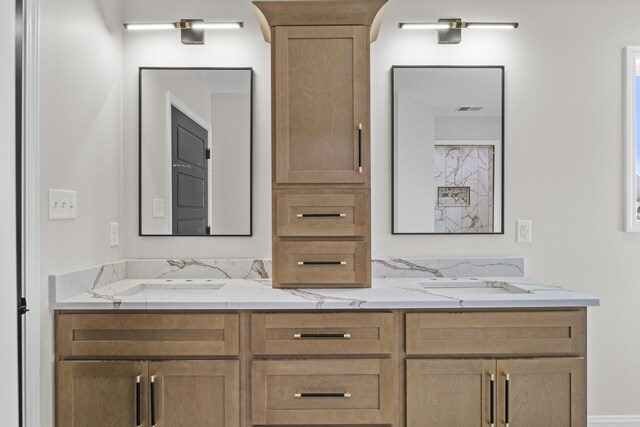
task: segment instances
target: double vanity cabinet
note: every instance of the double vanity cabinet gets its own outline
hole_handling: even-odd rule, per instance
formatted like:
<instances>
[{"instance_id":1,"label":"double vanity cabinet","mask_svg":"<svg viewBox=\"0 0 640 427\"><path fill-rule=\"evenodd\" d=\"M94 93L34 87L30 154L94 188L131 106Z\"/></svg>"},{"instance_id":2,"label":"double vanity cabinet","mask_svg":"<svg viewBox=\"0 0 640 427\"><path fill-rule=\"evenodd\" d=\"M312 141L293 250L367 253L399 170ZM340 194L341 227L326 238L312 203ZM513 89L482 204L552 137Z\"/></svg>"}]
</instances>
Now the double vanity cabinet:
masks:
<instances>
[{"instance_id":1,"label":"double vanity cabinet","mask_svg":"<svg viewBox=\"0 0 640 427\"><path fill-rule=\"evenodd\" d=\"M548 309L490 310L268 311L56 311L57 359L57 427L116 426L145 426L248 427L254 425L381 426L416 427L439 426L523 426L584 427L586 423L586 307Z\"/></svg>"}]
</instances>

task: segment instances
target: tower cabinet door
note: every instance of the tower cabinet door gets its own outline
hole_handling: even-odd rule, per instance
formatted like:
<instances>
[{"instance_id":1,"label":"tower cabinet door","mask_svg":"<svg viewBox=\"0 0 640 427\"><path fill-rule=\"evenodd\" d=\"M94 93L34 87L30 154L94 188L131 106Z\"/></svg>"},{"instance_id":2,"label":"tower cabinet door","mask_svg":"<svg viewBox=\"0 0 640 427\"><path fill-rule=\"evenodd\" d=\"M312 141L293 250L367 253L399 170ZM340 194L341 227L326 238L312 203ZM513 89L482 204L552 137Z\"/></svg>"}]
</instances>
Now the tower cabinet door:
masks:
<instances>
[{"instance_id":1,"label":"tower cabinet door","mask_svg":"<svg viewBox=\"0 0 640 427\"><path fill-rule=\"evenodd\" d=\"M151 421L153 426L162 427L194 426L203 427L239 427L239 361L160 361L158 362L149 362L149 373L152 384L151 391Z\"/></svg>"},{"instance_id":2,"label":"tower cabinet door","mask_svg":"<svg viewBox=\"0 0 640 427\"><path fill-rule=\"evenodd\" d=\"M369 111L368 107L369 91L369 26L279 26L274 28L274 93L275 183L280 184L366 184L369 173Z\"/></svg>"},{"instance_id":3,"label":"tower cabinet door","mask_svg":"<svg viewBox=\"0 0 640 427\"><path fill-rule=\"evenodd\" d=\"M498 415L501 425L508 425L512 427L540 427L544 426L563 427L582 427L586 425L586 366L584 358L553 358L549 359L531 359L497 360L498 380Z\"/></svg>"},{"instance_id":4,"label":"tower cabinet door","mask_svg":"<svg viewBox=\"0 0 640 427\"><path fill-rule=\"evenodd\" d=\"M111 427L127 427L132 426L149 427L148 416L148 397L147 362L135 361L118 361L108 362L94 361L86 362L59 362L57 366L57 427L86 427L90 426Z\"/></svg>"},{"instance_id":5,"label":"tower cabinet door","mask_svg":"<svg viewBox=\"0 0 640 427\"><path fill-rule=\"evenodd\" d=\"M495 360L470 359L468 360L407 360L407 427L434 427L438 426L475 427L491 427L493 415L495 423L495 390ZM494 381L492 385L492 374Z\"/></svg>"}]
</instances>

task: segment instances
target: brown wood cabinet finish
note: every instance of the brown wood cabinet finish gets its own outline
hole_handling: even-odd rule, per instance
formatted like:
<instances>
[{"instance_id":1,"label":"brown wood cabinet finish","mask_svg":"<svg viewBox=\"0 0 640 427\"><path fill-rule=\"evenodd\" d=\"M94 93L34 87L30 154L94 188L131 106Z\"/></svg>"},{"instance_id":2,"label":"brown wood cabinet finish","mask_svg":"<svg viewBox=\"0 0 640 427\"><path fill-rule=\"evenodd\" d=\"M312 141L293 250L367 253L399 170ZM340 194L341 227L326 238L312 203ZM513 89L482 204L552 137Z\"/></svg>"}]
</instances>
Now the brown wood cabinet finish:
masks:
<instances>
[{"instance_id":1,"label":"brown wood cabinet finish","mask_svg":"<svg viewBox=\"0 0 640 427\"><path fill-rule=\"evenodd\" d=\"M267 425L325 425L329 424L350 425L393 424L394 415L394 399L393 366L391 360L355 360L254 361L253 366L252 396L253 420L254 424Z\"/></svg>"},{"instance_id":2,"label":"brown wood cabinet finish","mask_svg":"<svg viewBox=\"0 0 640 427\"><path fill-rule=\"evenodd\" d=\"M321 190L307 191L303 193L289 190L275 190L275 196L276 200L277 234L282 237L367 237L370 227L369 220L369 196L367 191L355 190Z\"/></svg>"},{"instance_id":3,"label":"brown wood cabinet finish","mask_svg":"<svg viewBox=\"0 0 640 427\"><path fill-rule=\"evenodd\" d=\"M275 244L275 254L273 267L274 275L278 274L280 287L312 287L316 286L329 287L367 287L370 282L370 260L369 246L366 242L358 241L280 241Z\"/></svg>"},{"instance_id":4,"label":"brown wood cabinet finish","mask_svg":"<svg viewBox=\"0 0 640 427\"><path fill-rule=\"evenodd\" d=\"M407 427L426 427L445 426L468 427L490 427L491 402L493 402L495 412L495 400L491 400L491 375L494 375L494 395L496 366L495 361L482 359L469 359L467 360L407 360Z\"/></svg>"},{"instance_id":5,"label":"brown wood cabinet finish","mask_svg":"<svg viewBox=\"0 0 640 427\"><path fill-rule=\"evenodd\" d=\"M237 355L239 350L238 336L239 332L238 314L174 314L140 313L121 316L116 313L86 314L65 313L57 315L57 352L63 356L74 357L107 358L114 356L146 357L215 356L224 356Z\"/></svg>"},{"instance_id":6,"label":"brown wood cabinet finish","mask_svg":"<svg viewBox=\"0 0 640 427\"><path fill-rule=\"evenodd\" d=\"M489 426L493 398L494 425L505 427L507 402L511 427L586 427L586 348L581 340L578 345L559 345L555 353L546 347L543 355L525 339L538 336L540 331L519 328L571 328L570 335L576 338L586 330L586 309L488 310L453 312L445 310L327 311L253 312L218 313L212 312L57 312L56 410L58 427L108 427L136 425L136 381L140 378L140 426L150 427L150 377L154 377L157 427L181 425L250 427L254 425L391 426L399 427L452 426ZM135 342L143 318L145 330L160 330L175 341L187 326L203 328L203 318L220 327L233 318L229 340L239 344L234 354L203 355L198 344L202 338L187 334L183 338L184 349L193 348L192 354L166 355L164 341L152 340L147 355L132 356L131 349L106 334L109 357L70 351L69 336L85 334L89 325L96 331L113 330ZM459 342L442 354L426 351L428 345L421 341L416 351L410 341L428 326L429 346L450 340L453 335ZM495 340L496 350L478 349L479 342ZM505 347L505 335L515 340L515 348ZM351 396L309 394L305 393L347 393ZM492 373L494 377L494 394L489 386ZM314 334L333 334L322 339ZM509 375L509 392L505 385Z\"/></svg>"},{"instance_id":7,"label":"brown wood cabinet finish","mask_svg":"<svg viewBox=\"0 0 640 427\"><path fill-rule=\"evenodd\" d=\"M369 44L364 26L343 26L293 27L275 27L275 94L275 183L280 184L361 184L367 183L368 171L368 54ZM359 128L363 129L362 144L359 144Z\"/></svg>"},{"instance_id":8,"label":"brown wood cabinet finish","mask_svg":"<svg viewBox=\"0 0 640 427\"><path fill-rule=\"evenodd\" d=\"M253 354L261 356L305 355L309 356L328 355L374 355L387 356L392 354L395 348L394 317L393 313L257 313L252 316L252 344Z\"/></svg>"},{"instance_id":9,"label":"brown wood cabinet finish","mask_svg":"<svg viewBox=\"0 0 640 427\"><path fill-rule=\"evenodd\" d=\"M240 425L239 416L239 361L159 361L149 363L149 378L153 378L155 383L156 419L156 427L183 426L214 427L236 427Z\"/></svg>"},{"instance_id":10,"label":"brown wood cabinet finish","mask_svg":"<svg viewBox=\"0 0 640 427\"><path fill-rule=\"evenodd\" d=\"M272 42L272 146L273 232L274 287L371 287L370 246L370 108L369 45L377 34L385 0L314 0L302 3L294 1L254 1L265 39ZM358 249L350 267L318 269L320 274L306 274L298 268L292 275L283 265L282 257L291 260L295 246L287 243L291 240L303 240L323 246L326 240L341 240L358 241ZM346 189L354 190L351 196L341 191ZM323 216L331 213L344 214L336 216Z\"/></svg>"},{"instance_id":11,"label":"brown wood cabinet finish","mask_svg":"<svg viewBox=\"0 0 640 427\"><path fill-rule=\"evenodd\" d=\"M407 343L407 354L416 355L528 355L579 355L585 353L586 339L585 323L586 311L564 311L554 312L529 311L525 312L505 312L488 314L479 312L437 313L407 313L406 329Z\"/></svg>"},{"instance_id":12,"label":"brown wood cabinet finish","mask_svg":"<svg viewBox=\"0 0 640 427\"><path fill-rule=\"evenodd\" d=\"M150 427L148 415L148 396L149 386L146 361L89 361L77 362L65 361L57 363L56 426L61 427L109 427L136 426L136 414L139 413L141 427ZM136 388L139 379L140 401L136 402Z\"/></svg>"}]
</instances>

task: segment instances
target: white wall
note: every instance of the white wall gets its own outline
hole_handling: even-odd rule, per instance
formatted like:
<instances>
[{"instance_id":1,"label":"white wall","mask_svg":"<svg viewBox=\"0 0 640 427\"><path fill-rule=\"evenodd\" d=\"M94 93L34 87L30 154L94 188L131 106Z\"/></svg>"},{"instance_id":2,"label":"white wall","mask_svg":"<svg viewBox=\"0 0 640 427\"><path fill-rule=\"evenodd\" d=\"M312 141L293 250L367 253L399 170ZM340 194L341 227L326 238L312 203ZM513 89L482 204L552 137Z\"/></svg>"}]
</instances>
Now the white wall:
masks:
<instances>
[{"instance_id":1,"label":"white wall","mask_svg":"<svg viewBox=\"0 0 640 427\"><path fill-rule=\"evenodd\" d=\"M212 179L209 187L212 192L212 228L213 234L248 234L250 230L250 156L251 98L249 94L241 93L213 93L211 97L212 147Z\"/></svg>"},{"instance_id":2,"label":"white wall","mask_svg":"<svg viewBox=\"0 0 640 427\"><path fill-rule=\"evenodd\" d=\"M0 63L0 153L0 234L0 270L3 274L0 289L0 338L3 348L0 354L0 385L0 412L3 425L14 426L18 424L17 325L16 265L15 204L15 105L14 90L15 80L14 67L15 49L14 2L5 1L0 4L0 55L3 59Z\"/></svg>"},{"instance_id":3,"label":"white wall","mask_svg":"<svg viewBox=\"0 0 640 427\"><path fill-rule=\"evenodd\" d=\"M509 0L431 0L390 0L378 41L372 47L371 61L372 141L372 253L374 257L525 256L529 276L600 296L603 306L589 311L589 414L640 414L637 388L640 383L640 346L637 302L640 298L640 234L623 234L622 67L622 47L640 44L637 0L543 0L514 2ZM118 197L123 177L126 184L121 206L126 257L270 257L270 89L269 46L263 41L249 0L194 0L177 3L169 0L126 1L125 14L127 21L158 21L192 17L214 20L243 20L247 27L237 32L208 32L205 46L182 46L177 32L126 34L125 41L124 96L124 156L118 164L117 48L113 45L119 35L109 33L118 8L111 1L63 0L43 5L43 190L50 186L79 189L79 221L51 224L43 220L43 274L115 259L123 253L107 248L107 223L118 216ZM255 69L254 164L254 238L139 238L137 232L137 66L249 66ZM390 66L415 64L476 65L506 65L506 178L506 224L504 236L391 236L391 103ZM514 31L464 31L461 45L437 46L435 32L398 30L397 22L430 21L452 16L483 21L520 21L521 27ZM533 220L533 244L515 244L515 219ZM70 125L78 121L82 132ZM50 383L42 393L50 395Z\"/></svg>"},{"instance_id":4,"label":"white wall","mask_svg":"<svg viewBox=\"0 0 640 427\"><path fill-rule=\"evenodd\" d=\"M397 143L394 147L394 159L396 174L394 182L395 187L394 191L396 208L396 214L394 218L396 232L434 232L434 210L436 195L434 191L434 161L435 123L434 110L422 100L406 92L399 92L396 97L397 113L394 118L396 122L394 129Z\"/></svg>"},{"instance_id":5,"label":"white wall","mask_svg":"<svg viewBox=\"0 0 640 427\"><path fill-rule=\"evenodd\" d=\"M123 247L126 235L122 233L122 111L122 2L110 0L58 0L41 2L40 66L41 180L41 262L42 284L41 328L42 362L42 426L53 426L53 317L47 306L48 300L47 275L68 271L121 258L124 254ZM70 189L78 192L78 219L71 221L48 221L48 188ZM116 248L109 248L109 222L121 222L121 245Z\"/></svg>"}]
</instances>

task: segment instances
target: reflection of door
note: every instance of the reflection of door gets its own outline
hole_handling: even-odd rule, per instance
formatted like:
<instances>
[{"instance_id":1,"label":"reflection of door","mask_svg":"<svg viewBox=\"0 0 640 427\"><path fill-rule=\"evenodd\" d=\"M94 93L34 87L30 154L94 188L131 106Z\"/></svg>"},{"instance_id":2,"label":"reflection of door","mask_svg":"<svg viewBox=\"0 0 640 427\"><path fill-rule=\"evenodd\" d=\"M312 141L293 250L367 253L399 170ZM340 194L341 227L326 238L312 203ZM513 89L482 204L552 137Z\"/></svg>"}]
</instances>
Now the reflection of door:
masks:
<instances>
[{"instance_id":1,"label":"reflection of door","mask_svg":"<svg viewBox=\"0 0 640 427\"><path fill-rule=\"evenodd\" d=\"M208 234L208 178L207 151L208 131L198 124L174 106L171 106L172 148L172 235L201 235Z\"/></svg>"}]
</instances>

